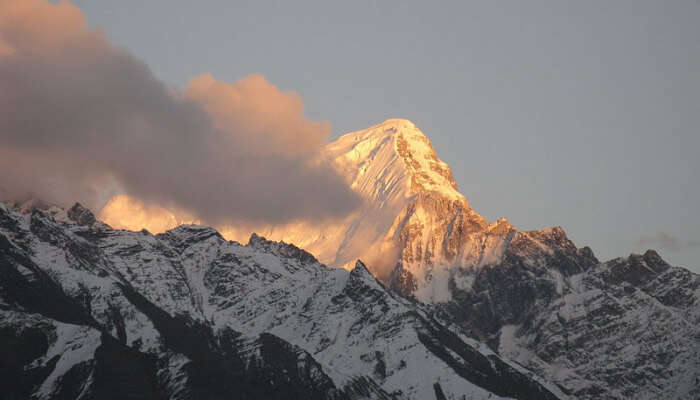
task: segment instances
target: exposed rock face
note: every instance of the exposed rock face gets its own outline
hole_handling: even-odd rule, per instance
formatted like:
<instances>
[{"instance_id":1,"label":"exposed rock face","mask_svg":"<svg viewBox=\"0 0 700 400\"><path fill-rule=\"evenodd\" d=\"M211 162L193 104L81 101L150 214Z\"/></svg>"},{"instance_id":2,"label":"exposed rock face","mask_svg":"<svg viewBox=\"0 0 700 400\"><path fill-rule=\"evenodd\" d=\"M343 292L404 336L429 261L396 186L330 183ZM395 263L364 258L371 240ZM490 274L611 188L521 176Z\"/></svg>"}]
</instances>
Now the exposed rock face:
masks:
<instances>
[{"instance_id":1,"label":"exposed rock face","mask_svg":"<svg viewBox=\"0 0 700 400\"><path fill-rule=\"evenodd\" d=\"M554 399L566 397L555 387L550 387L523 368L500 358L486 346L467 337L455 326L436 318L423 306L397 296L376 280L360 261L352 271L328 268L298 247L253 235L248 246L224 240L216 230L199 226L182 226L155 237L147 232L116 231L101 223L89 223L84 211L56 219L62 213L34 208L17 213L0 203L0 377L2 398L75 399L215 399L235 397L249 399L379 399L484 398Z\"/></svg>"},{"instance_id":2,"label":"exposed rock face","mask_svg":"<svg viewBox=\"0 0 700 400\"><path fill-rule=\"evenodd\" d=\"M457 322L472 335L488 343L502 355L538 372L563 388L576 398L591 399L647 398L694 399L700 391L700 306L700 277L682 268L670 267L654 251L600 264L588 248L577 249L559 227L535 232L517 232L509 242L501 261L497 264L455 269L449 280L450 301L435 305L447 318Z\"/></svg>"},{"instance_id":3,"label":"exposed rock face","mask_svg":"<svg viewBox=\"0 0 700 400\"><path fill-rule=\"evenodd\" d=\"M541 293L519 317L499 321L491 325L491 332L499 332L497 341L500 353L542 373L580 398L697 399L700 392L700 320L699 315L700 277L684 269L667 266L652 250L642 256L636 255L590 266L583 271L565 274L549 281L554 285L548 291L543 283ZM496 268L510 272L518 267L505 263ZM538 278L516 277L528 282L536 282ZM462 315L464 321L472 320L470 316Z\"/></svg>"},{"instance_id":4,"label":"exposed rock face","mask_svg":"<svg viewBox=\"0 0 700 400\"><path fill-rule=\"evenodd\" d=\"M81 225L92 225L96 221L95 217L91 211L83 206L79 203L75 203L67 212L67 216L72 220Z\"/></svg>"}]
</instances>

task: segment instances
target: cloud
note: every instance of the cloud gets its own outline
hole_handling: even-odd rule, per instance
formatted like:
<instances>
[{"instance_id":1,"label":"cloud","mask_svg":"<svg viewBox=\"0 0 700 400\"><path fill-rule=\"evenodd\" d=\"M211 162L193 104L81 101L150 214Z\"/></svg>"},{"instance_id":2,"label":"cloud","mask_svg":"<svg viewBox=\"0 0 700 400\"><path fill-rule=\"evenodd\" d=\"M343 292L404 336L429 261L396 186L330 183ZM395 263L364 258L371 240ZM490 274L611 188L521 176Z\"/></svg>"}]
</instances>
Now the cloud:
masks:
<instances>
[{"instance_id":1,"label":"cloud","mask_svg":"<svg viewBox=\"0 0 700 400\"><path fill-rule=\"evenodd\" d=\"M168 88L152 74L147 65L126 51L111 44L100 30L90 30L81 11L66 1L53 4L38 0L0 0L0 170L0 186L17 195L29 193L45 200L66 205L78 199L97 210L114 194L123 192L145 203L182 211L207 223L234 223L238 221L276 223L305 219L314 220L343 216L358 206L359 199L339 174L320 157L330 131L328 124L305 119L303 102L296 93L282 91L257 74L233 83L218 82L209 73L192 79L184 93Z\"/></svg>"},{"instance_id":2,"label":"cloud","mask_svg":"<svg viewBox=\"0 0 700 400\"><path fill-rule=\"evenodd\" d=\"M99 215L99 219L116 229L146 229L152 233L161 233L182 224L197 224L201 222L192 216L180 211L174 210L168 210L157 205L151 205L145 204L137 199L124 195L118 195L111 198L108 202L102 209Z\"/></svg>"},{"instance_id":3,"label":"cloud","mask_svg":"<svg viewBox=\"0 0 700 400\"><path fill-rule=\"evenodd\" d=\"M700 241L696 240L692 240L684 241L675 236L665 232L658 232L653 234L642 236L637 242L638 245L652 248L674 252L700 247Z\"/></svg>"},{"instance_id":4,"label":"cloud","mask_svg":"<svg viewBox=\"0 0 700 400\"><path fill-rule=\"evenodd\" d=\"M314 155L327 140L330 132L330 124L305 120L303 102L295 92L282 93L274 86L267 82L263 76L255 74L232 84L216 81L209 73L191 79L185 93L186 97L201 104L211 117L217 129L227 132L243 130L248 134L231 136L232 145L249 150L255 150L257 154L276 156L306 157Z\"/></svg>"}]
</instances>

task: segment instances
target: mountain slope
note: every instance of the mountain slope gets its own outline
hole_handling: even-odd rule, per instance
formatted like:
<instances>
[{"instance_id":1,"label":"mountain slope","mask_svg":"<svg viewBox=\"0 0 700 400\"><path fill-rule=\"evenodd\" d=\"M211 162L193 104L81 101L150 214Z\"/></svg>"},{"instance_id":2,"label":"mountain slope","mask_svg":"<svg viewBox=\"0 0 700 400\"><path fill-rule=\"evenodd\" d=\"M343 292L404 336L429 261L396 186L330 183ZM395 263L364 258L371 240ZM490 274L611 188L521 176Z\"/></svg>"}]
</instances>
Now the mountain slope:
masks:
<instances>
[{"instance_id":1,"label":"mountain slope","mask_svg":"<svg viewBox=\"0 0 700 400\"><path fill-rule=\"evenodd\" d=\"M669 266L651 249L643 255L634 255L594 266L590 270L563 277L560 291L552 295L552 300L531 308L524 318L502 327L499 339L499 350L502 355L514 359L571 389L578 396L584 398L695 399L700 395L700 334L698 314L698 301L700 297L700 277L684 269Z\"/></svg>"},{"instance_id":2,"label":"mountain slope","mask_svg":"<svg viewBox=\"0 0 700 400\"><path fill-rule=\"evenodd\" d=\"M3 396L11 398L166 398L175 399L262 398L374 399L485 398L557 399L566 397L536 379L533 374L500 358L485 346L465 336L459 329L433 317L420 305L397 296L378 282L360 262L352 271L328 268L299 248L253 236L247 246L225 240L214 229L197 226L182 226L161 235L114 230L99 222L79 204L69 210L28 208L11 210L0 203L0 355L0 370L15 379L3 380Z\"/></svg>"},{"instance_id":3,"label":"mountain slope","mask_svg":"<svg viewBox=\"0 0 700 400\"><path fill-rule=\"evenodd\" d=\"M537 233L535 246L529 239L513 238L500 263L456 273L455 280L469 276L470 287L451 284L453 301L435 306L470 332L488 343L503 356L514 360L555 382L577 398L590 399L695 399L700 391L700 320L697 313L700 300L700 277L682 268L668 266L654 251L598 264L590 251L576 249L559 228Z\"/></svg>"}]
</instances>

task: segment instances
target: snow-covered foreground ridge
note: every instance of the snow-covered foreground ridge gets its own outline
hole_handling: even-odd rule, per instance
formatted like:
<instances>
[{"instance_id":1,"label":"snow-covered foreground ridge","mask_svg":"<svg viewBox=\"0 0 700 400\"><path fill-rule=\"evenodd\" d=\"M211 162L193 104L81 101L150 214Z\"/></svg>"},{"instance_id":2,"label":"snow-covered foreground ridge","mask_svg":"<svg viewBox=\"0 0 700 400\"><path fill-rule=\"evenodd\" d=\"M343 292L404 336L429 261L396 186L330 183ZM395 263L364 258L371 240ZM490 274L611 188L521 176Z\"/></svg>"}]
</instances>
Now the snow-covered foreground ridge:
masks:
<instances>
[{"instance_id":1,"label":"snow-covered foreground ridge","mask_svg":"<svg viewBox=\"0 0 700 400\"><path fill-rule=\"evenodd\" d=\"M199 226L182 226L155 237L149 233L114 230L98 221L79 204L68 210L37 207L13 208L0 204L0 384L3 399L58 398L283 399L477 399L496 398L549 399L566 398L556 389L544 384L530 372L499 357L485 345L466 337L460 329L436 317L424 306L398 296L376 280L361 262L351 271L326 267L303 249L253 236L247 246L225 240L215 229Z\"/></svg>"}]
</instances>

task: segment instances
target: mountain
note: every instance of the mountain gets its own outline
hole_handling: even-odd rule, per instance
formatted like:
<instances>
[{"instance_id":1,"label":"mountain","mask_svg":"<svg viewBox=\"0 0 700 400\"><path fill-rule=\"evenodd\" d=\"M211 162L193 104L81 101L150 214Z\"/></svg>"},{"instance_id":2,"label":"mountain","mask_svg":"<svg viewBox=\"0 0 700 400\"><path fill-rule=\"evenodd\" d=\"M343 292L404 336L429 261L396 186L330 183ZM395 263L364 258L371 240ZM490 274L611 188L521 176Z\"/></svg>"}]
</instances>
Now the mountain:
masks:
<instances>
[{"instance_id":1,"label":"mountain","mask_svg":"<svg viewBox=\"0 0 700 400\"><path fill-rule=\"evenodd\" d=\"M410 120L392 119L362 131L346 134L327 146L327 153L365 201L365 207L342 222L320 226L297 225L267 228L263 232L272 238L294 242L333 266L342 266L355 259L364 259L374 275L396 292L426 304L499 352L544 376L578 398L589 399L700 398L700 278L686 269L668 266L654 251L601 263L589 247L577 248L560 227L521 232L504 219L489 223L469 206L467 199L459 193L449 167L437 157L427 137Z\"/></svg>"},{"instance_id":2,"label":"mountain","mask_svg":"<svg viewBox=\"0 0 700 400\"><path fill-rule=\"evenodd\" d=\"M98 361L93 354L112 338L134 352L129 364L142 369L159 395L172 398L200 398L210 385L198 372L206 365L215 365L222 381L236 376L242 390L251 391L269 376L273 392L292 381L296 397L343 398L482 398L491 395L524 398L629 399L700 399L700 276L685 269L668 265L654 250L601 263L589 247L578 248L560 227L522 232L503 218L490 223L473 210L457 188L448 165L439 160L427 137L409 120L391 119L368 129L344 135L326 147L325 153L365 202L344 220L253 228L269 240L253 234L246 246L227 241L213 229L184 225L161 234L112 230L78 207L66 211L37 203L5 210L0 249L11 262L2 287L36 288L37 298L10 291L5 296L6 321L20 321L2 332L17 332L16 325L36 328L26 338L8 334L9 349L25 349L8 355L12 383L33 390L52 375L50 361L70 347L47 332L63 330L62 323L85 327L80 340L87 341L80 357L93 369L116 361ZM224 228L224 237L247 237L253 227ZM206 346L192 349L188 338L207 337ZM265 350L268 338L287 352ZM304 373L288 366L305 359ZM93 379L69 380L97 385ZM89 369L82 376L102 376ZM169 221L184 220L170 213ZM287 365L273 357L282 354Z\"/></svg>"},{"instance_id":3,"label":"mountain","mask_svg":"<svg viewBox=\"0 0 700 400\"><path fill-rule=\"evenodd\" d=\"M350 266L359 258L366 260L375 274L384 279L390 275L398 259L405 269L422 276L436 266L446 265L458 261L475 264L495 255L473 253L462 249L483 247L478 238L472 238L471 233L504 231L505 220L490 224L470 207L466 198L459 193L449 166L438 158L428 138L410 121L403 119L391 119L367 129L346 134L325 147L325 153L364 201L364 206L343 220L319 224L298 223L284 226L255 227L256 231L276 240L294 243L315 255L325 264L336 267ZM434 236L448 231L451 243L442 247L443 238ZM422 293L423 286L418 286L420 300L429 300L433 293Z\"/></svg>"},{"instance_id":4,"label":"mountain","mask_svg":"<svg viewBox=\"0 0 700 400\"><path fill-rule=\"evenodd\" d=\"M0 392L5 399L223 399L484 399L488 398L561 399L568 397L516 363L506 360L421 304L402 297L381 284L359 260L351 271L327 267L298 247L252 235L247 245L225 240L215 229L188 224L155 236L146 231L115 230L96 220L91 212L78 204L67 210L34 203L14 207L0 203L0 377Z\"/></svg>"}]
</instances>

